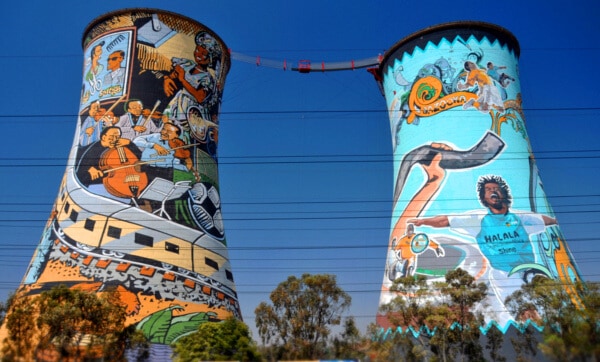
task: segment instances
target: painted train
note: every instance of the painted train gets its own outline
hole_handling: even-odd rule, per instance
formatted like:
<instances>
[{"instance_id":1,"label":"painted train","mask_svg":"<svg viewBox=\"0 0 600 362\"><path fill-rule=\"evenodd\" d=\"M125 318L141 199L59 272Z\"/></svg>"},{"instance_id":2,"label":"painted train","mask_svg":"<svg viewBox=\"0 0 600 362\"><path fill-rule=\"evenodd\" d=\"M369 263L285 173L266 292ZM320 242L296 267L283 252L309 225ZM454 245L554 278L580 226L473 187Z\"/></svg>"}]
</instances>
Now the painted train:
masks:
<instances>
[{"instance_id":1,"label":"painted train","mask_svg":"<svg viewBox=\"0 0 600 362\"><path fill-rule=\"evenodd\" d=\"M104 198L100 205L98 195L91 193L76 180L73 165L69 165L58 194L52 229L60 241L81 252L105 258L122 260L131 263L169 271L221 291L233 299L237 300L232 272L225 243L198 229L190 228L139 208L135 203L129 204ZM218 191L212 194L218 196Z\"/></svg>"}]
</instances>

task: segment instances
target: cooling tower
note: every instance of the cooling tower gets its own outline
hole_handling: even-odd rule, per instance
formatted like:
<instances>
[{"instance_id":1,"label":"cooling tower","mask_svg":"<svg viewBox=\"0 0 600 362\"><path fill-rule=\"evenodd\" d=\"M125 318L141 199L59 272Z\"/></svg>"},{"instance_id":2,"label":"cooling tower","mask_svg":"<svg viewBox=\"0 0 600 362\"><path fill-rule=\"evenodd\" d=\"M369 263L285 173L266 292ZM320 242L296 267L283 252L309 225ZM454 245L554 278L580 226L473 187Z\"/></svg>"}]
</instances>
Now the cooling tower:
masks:
<instances>
[{"instance_id":1,"label":"cooling tower","mask_svg":"<svg viewBox=\"0 0 600 362\"><path fill-rule=\"evenodd\" d=\"M418 274L426 276L429 282L443 281L447 271L462 268L489 287L483 310L488 326L493 320L504 333L515 320L505 306L504 299L537 274L568 283L579 279L579 274L543 188L535 162L526 128L521 96L518 61L520 49L515 36L499 26L478 22L456 22L434 26L415 33L398 42L385 54L376 74L389 110L394 159L394 182L393 211L385 271L379 304L388 303L396 295L389 290L394 279ZM385 317L380 315L377 323L384 328L391 327Z\"/></svg>"},{"instance_id":2,"label":"cooling tower","mask_svg":"<svg viewBox=\"0 0 600 362\"><path fill-rule=\"evenodd\" d=\"M94 20L85 30L83 40L84 59L79 110L75 124L75 135L60 190L41 240L20 287L22 291L34 296L59 284L96 292L116 288L127 307L128 324L136 324L154 344L169 344L182 335L196 331L201 321L219 321L231 316L241 318L221 215L217 152L220 105L225 79L231 63L227 48L217 34L198 22L177 14L151 9L126 9L104 15Z\"/></svg>"}]
</instances>

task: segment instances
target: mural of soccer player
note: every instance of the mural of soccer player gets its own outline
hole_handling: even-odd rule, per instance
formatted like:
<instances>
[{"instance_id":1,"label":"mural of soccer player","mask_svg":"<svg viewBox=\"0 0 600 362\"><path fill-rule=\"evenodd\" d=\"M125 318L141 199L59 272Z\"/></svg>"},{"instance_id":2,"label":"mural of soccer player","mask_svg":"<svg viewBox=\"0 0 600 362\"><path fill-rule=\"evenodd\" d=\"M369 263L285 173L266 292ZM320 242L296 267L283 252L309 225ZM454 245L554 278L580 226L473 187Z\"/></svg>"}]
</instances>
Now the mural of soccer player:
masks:
<instances>
[{"instance_id":1,"label":"mural of soccer player","mask_svg":"<svg viewBox=\"0 0 600 362\"><path fill-rule=\"evenodd\" d=\"M405 206L392 231L390 238L390 247L395 240L400 240L405 234L409 219L418 217L427 207L432 200L434 195L438 192L446 176L448 170L463 170L481 166L493 160L501 153L505 146L504 142L497 134L487 131L481 139L468 150L456 150L444 143L436 142L418 147L406 153L398 170L394 194L394 209L398 202L405 185L407 179L413 168L420 166L425 172L426 179L423 185L410 199L409 203Z\"/></svg>"},{"instance_id":2,"label":"mural of soccer player","mask_svg":"<svg viewBox=\"0 0 600 362\"><path fill-rule=\"evenodd\" d=\"M536 258L530 236L544 232L546 227L557 224L556 219L546 215L530 212L511 210L512 198L509 186L501 176L495 175L480 176L477 185L477 191L480 203L487 209L467 212L462 214L444 215L423 218L417 217L406 221L417 226L427 226L437 228L446 228L474 239L483 255L492 267L488 280L490 299L490 303L496 311L504 310L505 315L504 301L517 285L530 280L536 274L545 274L546 267L536 262ZM531 267L515 273L514 270L519 270L523 265ZM503 318L509 319L508 315Z\"/></svg>"},{"instance_id":3,"label":"mural of soccer player","mask_svg":"<svg viewBox=\"0 0 600 362\"><path fill-rule=\"evenodd\" d=\"M493 109L503 112L504 108L502 97L498 87L494 84L493 79L489 76L485 70L478 67L477 64L471 61L466 61L463 68L468 72L465 81L457 83L457 90L465 90L477 86L477 99L471 99L463 105L464 110L473 107L485 113Z\"/></svg>"},{"instance_id":4,"label":"mural of soccer player","mask_svg":"<svg viewBox=\"0 0 600 362\"><path fill-rule=\"evenodd\" d=\"M483 166L497 158L504 148L505 144L502 139L492 132L486 132L481 139L470 148L465 150L458 150L445 143L435 142L417 147L405 154L398 169L394 195L394 209L398 208L402 210L390 234L386 266L386 274L384 282L384 288L389 287L392 281L399 277L412 275L417 273L417 258L411 259L415 254L419 255L429 249L434 251L436 257L444 257L450 267L457 259L456 246L452 244L450 252L440 245L441 238L436 241L431 240L428 234L420 231L415 232L415 226L420 226L414 220L419 219L435 200L435 196L440 191L448 176L450 170L462 171ZM410 196L403 196L409 199L407 204L398 207L400 197L412 172L423 174L424 179L415 193ZM382 294L383 301L393 296L390 294ZM434 266L433 269L446 270L444 266ZM434 264L429 263L429 268Z\"/></svg>"},{"instance_id":5,"label":"mural of soccer player","mask_svg":"<svg viewBox=\"0 0 600 362\"><path fill-rule=\"evenodd\" d=\"M497 66L492 62L488 62L486 66L487 74L499 83L502 87L506 88L511 81L515 82L515 78L511 77L502 70L508 68L505 66Z\"/></svg>"}]
</instances>

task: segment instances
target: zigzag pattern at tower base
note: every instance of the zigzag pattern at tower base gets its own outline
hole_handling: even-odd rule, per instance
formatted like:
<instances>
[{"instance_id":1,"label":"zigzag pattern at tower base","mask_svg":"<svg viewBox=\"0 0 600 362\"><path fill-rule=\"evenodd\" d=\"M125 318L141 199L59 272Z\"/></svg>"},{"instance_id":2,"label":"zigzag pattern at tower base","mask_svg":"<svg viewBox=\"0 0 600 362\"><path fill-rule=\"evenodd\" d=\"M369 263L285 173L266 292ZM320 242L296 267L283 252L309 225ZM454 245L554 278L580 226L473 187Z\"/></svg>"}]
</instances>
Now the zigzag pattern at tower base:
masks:
<instances>
[{"instance_id":1,"label":"zigzag pattern at tower base","mask_svg":"<svg viewBox=\"0 0 600 362\"><path fill-rule=\"evenodd\" d=\"M391 125L395 172L394 205L385 271L382 284L380 304L386 304L399 294L389 290L395 278L419 275L427 276L429 284L443 280L447 271L460 268L488 286L488 294L481 308L488 324L495 322L503 332L516 320L504 304L505 299L537 274L559 280L567 286L581 278L542 186L526 129L518 73L519 44L513 34L498 26L480 22L455 22L431 27L410 35L393 46L384 56L376 75L386 100ZM385 316L378 316L378 323L386 330Z\"/></svg>"},{"instance_id":2,"label":"zigzag pattern at tower base","mask_svg":"<svg viewBox=\"0 0 600 362\"><path fill-rule=\"evenodd\" d=\"M542 362L551 361L537 349L537 345L543 341L542 329L533 322L529 321L521 325L514 323L509 323L502 331L502 339L498 342L497 353L508 361L515 361L520 354L529 361ZM416 345L419 345L434 335L435 331L431 331L427 330L417 331L410 327L403 330L399 328L395 330L389 329L380 329L380 337L384 340L393 339L395 334L406 334L411 337ZM486 328L482 328L482 334L479 339L479 344L482 348L482 353L485 360L495 360L491 357L492 349L485 347L489 345L489 339L494 337L489 336L488 332L490 328L498 328L497 324L491 322ZM459 324L454 324L452 328L460 328ZM425 339L419 339L420 335L426 337ZM425 348L429 347L426 344Z\"/></svg>"}]
</instances>

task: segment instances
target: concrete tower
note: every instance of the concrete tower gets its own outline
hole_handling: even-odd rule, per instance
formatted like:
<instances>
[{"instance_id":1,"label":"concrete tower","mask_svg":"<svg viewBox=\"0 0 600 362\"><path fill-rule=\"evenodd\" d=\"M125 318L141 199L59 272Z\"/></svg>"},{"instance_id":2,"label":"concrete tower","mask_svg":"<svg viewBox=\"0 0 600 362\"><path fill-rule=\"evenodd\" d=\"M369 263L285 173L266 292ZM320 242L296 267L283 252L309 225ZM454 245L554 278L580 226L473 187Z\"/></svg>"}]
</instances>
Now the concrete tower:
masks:
<instances>
[{"instance_id":1,"label":"concrete tower","mask_svg":"<svg viewBox=\"0 0 600 362\"><path fill-rule=\"evenodd\" d=\"M225 78L230 66L228 48L214 32L198 22L177 14L151 9L127 9L104 15L94 20L85 30L83 40L84 61L78 117L75 121L75 134L63 180L50 218L20 288L32 296L59 284L100 292L114 286L127 306L128 324L136 324L156 344L171 344L176 337L196 330L201 320L219 321L231 316L241 318L221 215L217 161L219 111ZM153 333L158 324L166 333Z\"/></svg>"},{"instance_id":2,"label":"concrete tower","mask_svg":"<svg viewBox=\"0 0 600 362\"><path fill-rule=\"evenodd\" d=\"M425 275L430 282L442 280L448 270L462 268L490 287L484 312L488 324L494 321L504 332L515 319L504 306L504 299L537 273L567 283L579 279L579 274L546 196L535 163L526 128L521 99L518 62L520 49L517 40L510 32L496 25L478 22L455 22L430 27L409 36L398 42L385 54L376 74L388 106L394 155L394 204L385 274L383 279L380 303L386 303L395 295L388 290L395 278L417 274ZM391 326L383 316L378 316L378 324L385 328Z\"/></svg>"}]
</instances>

